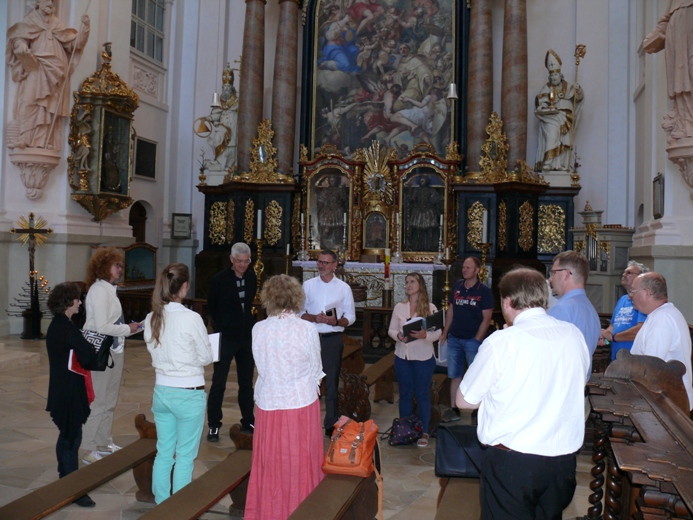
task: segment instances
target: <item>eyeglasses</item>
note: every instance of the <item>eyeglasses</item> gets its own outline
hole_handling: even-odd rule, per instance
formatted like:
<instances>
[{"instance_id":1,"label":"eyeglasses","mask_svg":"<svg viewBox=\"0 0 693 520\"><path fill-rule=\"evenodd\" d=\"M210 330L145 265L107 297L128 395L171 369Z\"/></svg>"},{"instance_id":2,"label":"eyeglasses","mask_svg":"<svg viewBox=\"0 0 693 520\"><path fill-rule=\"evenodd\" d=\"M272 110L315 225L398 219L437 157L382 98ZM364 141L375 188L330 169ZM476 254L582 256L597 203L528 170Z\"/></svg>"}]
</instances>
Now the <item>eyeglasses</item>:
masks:
<instances>
[{"instance_id":1,"label":"eyeglasses","mask_svg":"<svg viewBox=\"0 0 693 520\"><path fill-rule=\"evenodd\" d=\"M573 275L571 274L573 273L568 270L570 269L564 268L560 269L550 270L549 273L549 277L553 276L555 273L563 271L569 271L569 274Z\"/></svg>"},{"instance_id":2,"label":"eyeglasses","mask_svg":"<svg viewBox=\"0 0 693 520\"><path fill-rule=\"evenodd\" d=\"M318 259L317 264L323 266L328 265L334 263L334 261L325 261L319 260Z\"/></svg>"},{"instance_id":3,"label":"eyeglasses","mask_svg":"<svg viewBox=\"0 0 693 520\"><path fill-rule=\"evenodd\" d=\"M628 292L631 296L632 295L638 292L641 289L634 289L632 288L628 290Z\"/></svg>"}]
</instances>

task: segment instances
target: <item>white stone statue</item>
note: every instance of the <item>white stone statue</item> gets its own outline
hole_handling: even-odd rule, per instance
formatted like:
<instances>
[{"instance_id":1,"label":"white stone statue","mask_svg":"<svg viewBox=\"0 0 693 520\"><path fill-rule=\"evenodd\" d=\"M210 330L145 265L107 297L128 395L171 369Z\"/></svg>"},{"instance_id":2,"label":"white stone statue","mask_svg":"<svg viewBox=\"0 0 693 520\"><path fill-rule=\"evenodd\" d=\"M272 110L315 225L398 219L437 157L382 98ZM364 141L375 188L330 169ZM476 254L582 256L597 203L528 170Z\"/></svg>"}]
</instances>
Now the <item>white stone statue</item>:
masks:
<instances>
[{"instance_id":1,"label":"white stone statue","mask_svg":"<svg viewBox=\"0 0 693 520\"><path fill-rule=\"evenodd\" d=\"M90 19L85 13L81 18L82 26L79 31L66 27L54 14L53 0L37 0L22 22L17 23L9 28L6 54L13 81L18 84L13 115L8 134L8 148L13 149L34 148L60 150L62 144L61 119L69 115L69 101L71 90L68 83L71 74L79 62L84 47L89 35Z\"/></svg>"},{"instance_id":2,"label":"white stone statue","mask_svg":"<svg viewBox=\"0 0 693 520\"><path fill-rule=\"evenodd\" d=\"M539 121L539 132L535 171L570 171L574 132L580 113L584 98L584 93L582 89L577 83L571 84L565 81L561 69L562 63L560 57L552 50L548 50L545 59L545 65L549 73L549 80L541 89L535 100L535 114Z\"/></svg>"},{"instance_id":3,"label":"white stone statue","mask_svg":"<svg viewBox=\"0 0 693 520\"><path fill-rule=\"evenodd\" d=\"M655 53L665 49L665 55L667 78L667 89L668 97L673 100L673 109L665 115L662 125L667 134L669 144L671 145L682 139L693 138L693 0L670 0L666 15L661 19L656 27L648 34L643 42L643 49L648 53Z\"/></svg>"}]
</instances>

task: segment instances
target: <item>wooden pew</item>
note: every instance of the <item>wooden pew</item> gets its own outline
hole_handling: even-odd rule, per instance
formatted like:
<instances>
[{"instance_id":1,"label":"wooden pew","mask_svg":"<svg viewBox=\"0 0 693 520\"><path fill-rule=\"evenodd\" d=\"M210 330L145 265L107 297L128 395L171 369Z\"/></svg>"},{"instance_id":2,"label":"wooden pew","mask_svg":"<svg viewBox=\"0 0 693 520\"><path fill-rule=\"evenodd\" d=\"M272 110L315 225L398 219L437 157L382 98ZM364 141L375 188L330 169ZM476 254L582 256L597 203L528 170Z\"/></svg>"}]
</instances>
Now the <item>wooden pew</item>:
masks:
<instances>
[{"instance_id":1,"label":"wooden pew","mask_svg":"<svg viewBox=\"0 0 693 520\"><path fill-rule=\"evenodd\" d=\"M344 334L344 350L343 350L341 367L347 370L347 372L354 374L358 374L362 373L365 367L365 362L363 358L363 349L361 341L358 339L349 337Z\"/></svg>"},{"instance_id":2,"label":"wooden pew","mask_svg":"<svg viewBox=\"0 0 693 520\"><path fill-rule=\"evenodd\" d=\"M154 458L156 451L156 441L151 439L139 439L108 456L89 465L85 466L61 479L46 485L0 508L0 518L4 520L22 520L43 518L63 507L70 504L75 500L106 483L132 468Z\"/></svg>"},{"instance_id":3,"label":"wooden pew","mask_svg":"<svg viewBox=\"0 0 693 520\"><path fill-rule=\"evenodd\" d=\"M394 403L394 352L391 352L374 364L365 369L361 374L352 374L343 369L340 374L339 403L340 413L360 422L368 420L371 414L371 408L369 394L369 388L375 384L374 402L385 399L390 403Z\"/></svg>"},{"instance_id":4,"label":"wooden pew","mask_svg":"<svg viewBox=\"0 0 693 520\"><path fill-rule=\"evenodd\" d=\"M441 478L435 520L479 520L481 515L479 492L479 480L472 478Z\"/></svg>"},{"instance_id":5,"label":"wooden pew","mask_svg":"<svg viewBox=\"0 0 693 520\"><path fill-rule=\"evenodd\" d=\"M298 507L289 518L289 520L339 520L363 520L376 518L378 508L378 492L374 474L366 478L329 474L323 480Z\"/></svg>"},{"instance_id":6,"label":"wooden pew","mask_svg":"<svg viewBox=\"0 0 693 520\"><path fill-rule=\"evenodd\" d=\"M215 466L170 497L140 517L141 520L168 520L172 519L181 520L185 519L194 520L214 506L222 497L242 484L249 477L252 459L252 451L244 450L237 450Z\"/></svg>"},{"instance_id":7,"label":"wooden pew","mask_svg":"<svg viewBox=\"0 0 693 520\"><path fill-rule=\"evenodd\" d=\"M391 352L364 370L361 375L366 376L366 384L369 388L375 385L373 401L377 402L383 399L387 400L390 404L394 403L394 383L395 379L394 364L394 352Z\"/></svg>"}]
</instances>

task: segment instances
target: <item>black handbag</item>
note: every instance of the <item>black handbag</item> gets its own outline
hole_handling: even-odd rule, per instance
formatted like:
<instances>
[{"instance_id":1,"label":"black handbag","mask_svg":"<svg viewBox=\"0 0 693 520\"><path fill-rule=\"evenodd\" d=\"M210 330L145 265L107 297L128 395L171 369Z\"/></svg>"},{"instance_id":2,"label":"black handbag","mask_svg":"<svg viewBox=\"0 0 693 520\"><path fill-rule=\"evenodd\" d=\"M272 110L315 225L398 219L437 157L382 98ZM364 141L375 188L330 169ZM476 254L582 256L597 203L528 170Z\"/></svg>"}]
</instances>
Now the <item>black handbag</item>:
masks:
<instances>
[{"instance_id":1,"label":"black handbag","mask_svg":"<svg viewBox=\"0 0 693 520\"><path fill-rule=\"evenodd\" d=\"M90 343L94 349L96 354L96 357L92 363L82 368L92 371L104 371L108 368L113 368L114 362L110 353L110 348L113 343L113 337L93 331L81 329L81 332L86 341Z\"/></svg>"},{"instance_id":2,"label":"black handbag","mask_svg":"<svg viewBox=\"0 0 693 520\"><path fill-rule=\"evenodd\" d=\"M479 472L481 464L481 456L483 448L478 439L475 426L469 425L456 425L440 424L437 429L436 440L435 465L435 476L440 477L462 477L479 478Z\"/></svg>"},{"instance_id":3,"label":"black handbag","mask_svg":"<svg viewBox=\"0 0 693 520\"><path fill-rule=\"evenodd\" d=\"M381 434L381 440L388 439L389 446L407 445L415 443L418 439L422 437L423 431L423 425L421 420L417 415L413 414L402 418L395 418L390 428Z\"/></svg>"}]
</instances>

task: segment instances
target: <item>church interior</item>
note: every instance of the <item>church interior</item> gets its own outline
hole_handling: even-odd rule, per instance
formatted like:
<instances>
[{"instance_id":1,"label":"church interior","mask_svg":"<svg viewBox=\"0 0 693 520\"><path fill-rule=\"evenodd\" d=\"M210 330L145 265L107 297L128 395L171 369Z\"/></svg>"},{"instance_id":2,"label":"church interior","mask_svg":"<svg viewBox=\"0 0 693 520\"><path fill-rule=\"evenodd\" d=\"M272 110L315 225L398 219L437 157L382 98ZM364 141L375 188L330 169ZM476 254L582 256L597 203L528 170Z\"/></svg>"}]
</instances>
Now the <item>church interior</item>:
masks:
<instances>
[{"instance_id":1,"label":"church interior","mask_svg":"<svg viewBox=\"0 0 693 520\"><path fill-rule=\"evenodd\" d=\"M82 282L95 249L113 245L125 251L124 275L117 288L126 324L146 317L157 274L174 261L188 265L191 276L187 305L204 316L211 277L229 265L229 251L236 242L248 243L258 284L283 272L304 282L318 275L317 256L326 248L338 254L338 275L352 287L357 321L344 332L358 344L348 361L358 374L389 356L394 348L386 327L394 305L404 299L407 273L420 273L436 306L445 308L466 257L480 258L480 278L497 296L499 279L516 264L533 267L548 277L555 255L577 250L590 263L586 294L603 322L625 292L620 275L632 259L667 278L668 298L693 325L693 269L693 28L693 3L684 0L166 0L29 0L0 2L0 30L6 65L0 69L2 150L0 178L0 338L0 508L55 480L52 422L45 409L49 371L44 338L51 316L45 302L52 287L64 281ZM577 492L562 518L600 518L603 510L656 511L654 518L693 518L693 484L683 476L661 479L653 468L623 470L610 444L643 442L637 420L623 419L613 403L589 415L585 444L578 454ZM385 519L444 518L433 440L425 450L383 446ZM128 445L140 437L133 424L138 412L150 419L154 373L142 338L128 341L124 376L114 424L115 440ZM139 518L154 506L136 499L140 483L130 470L92 492L99 518ZM233 451L235 441L224 434L219 445L202 444L193 475L199 478ZM383 432L397 415L396 404L386 397L367 406ZM201 518L243 517L225 490L223 499ZM693 424L672 409L656 408L658 419L690 434ZM224 401L224 411L235 422L241 418L233 390ZM75 505L54 512L49 518L87 518ZM437 413L451 405L442 387ZM497 304L493 324L502 329L504 319ZM691 437L682 456L693 463ZM607 367L597 350L594 372ZM690 25L673 16L686 12ZM451 485L462 501L470 497Z\"/></svg>"}]
</instances>

